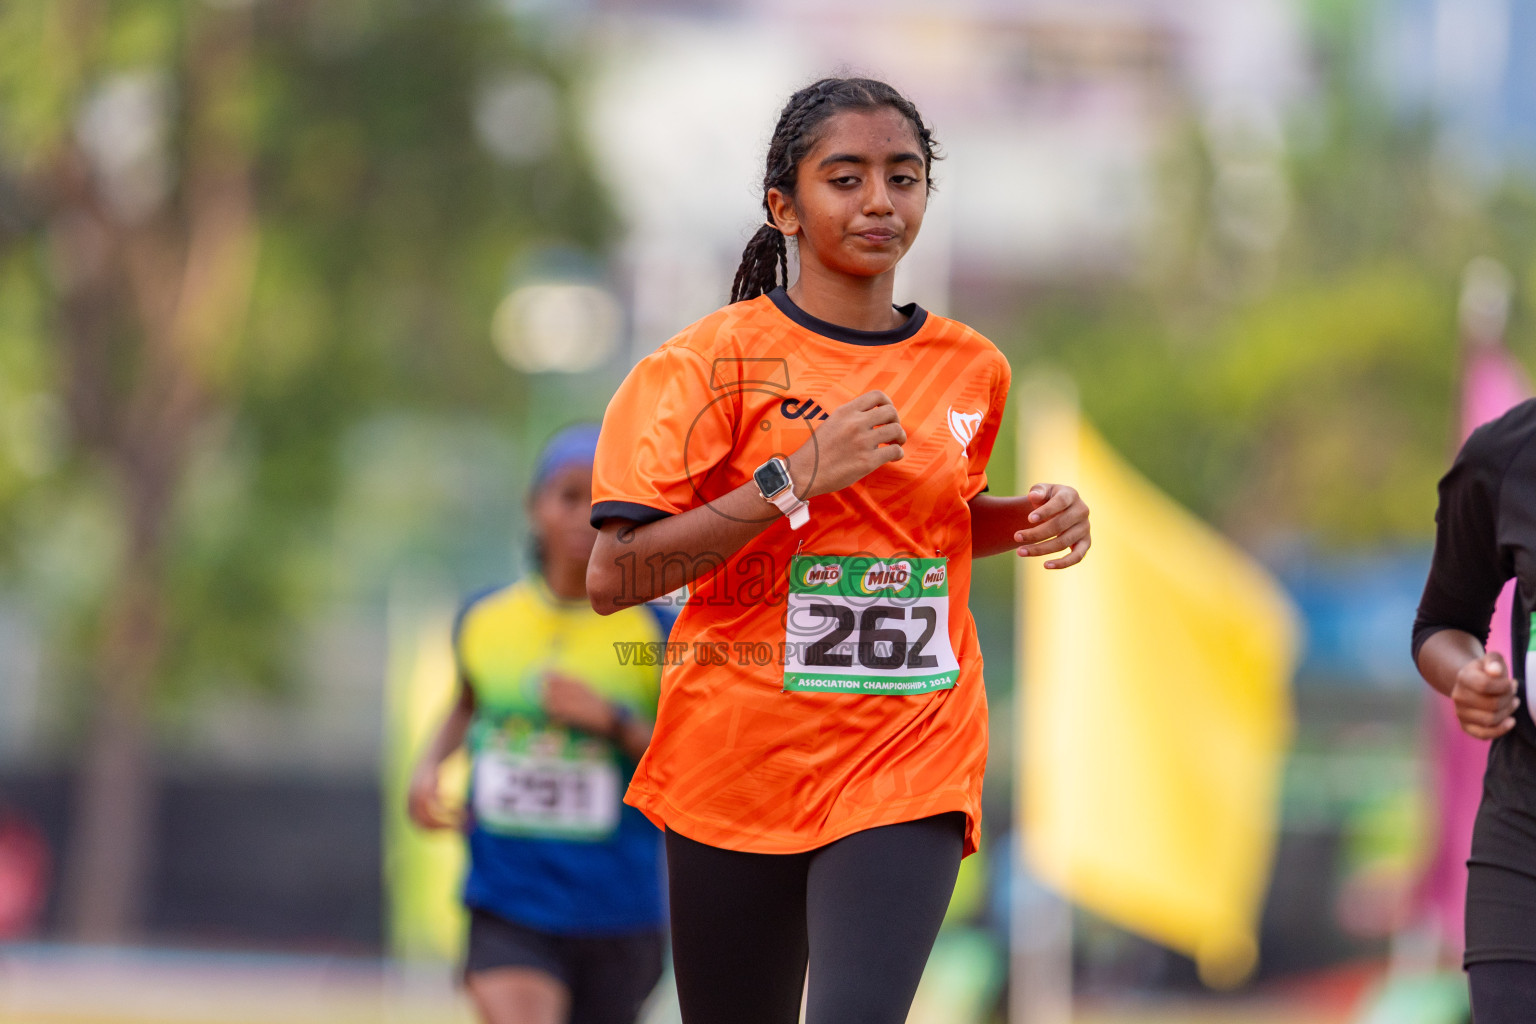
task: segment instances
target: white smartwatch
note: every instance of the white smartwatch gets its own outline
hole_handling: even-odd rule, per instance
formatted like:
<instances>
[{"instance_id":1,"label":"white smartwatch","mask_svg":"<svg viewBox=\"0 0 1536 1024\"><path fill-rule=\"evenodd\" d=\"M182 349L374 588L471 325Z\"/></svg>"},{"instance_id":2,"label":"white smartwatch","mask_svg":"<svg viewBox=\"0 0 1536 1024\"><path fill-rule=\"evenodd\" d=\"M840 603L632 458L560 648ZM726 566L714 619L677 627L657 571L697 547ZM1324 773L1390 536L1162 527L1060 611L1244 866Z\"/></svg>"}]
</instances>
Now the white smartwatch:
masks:
<instances>
[{"instance_id":1,"label":"white smartwatch","mask_svg":"<svg viewBox=\"0 0 1536 1024\"><path fill-rule=\"evenodd\" d=\"M753 472L753 479L762 497L774 505L788 518L791 529L798 529L807 523L809 518L808 503L799 499L794 492L786 460L775 455Z\"/></svg>"}]
</instances>

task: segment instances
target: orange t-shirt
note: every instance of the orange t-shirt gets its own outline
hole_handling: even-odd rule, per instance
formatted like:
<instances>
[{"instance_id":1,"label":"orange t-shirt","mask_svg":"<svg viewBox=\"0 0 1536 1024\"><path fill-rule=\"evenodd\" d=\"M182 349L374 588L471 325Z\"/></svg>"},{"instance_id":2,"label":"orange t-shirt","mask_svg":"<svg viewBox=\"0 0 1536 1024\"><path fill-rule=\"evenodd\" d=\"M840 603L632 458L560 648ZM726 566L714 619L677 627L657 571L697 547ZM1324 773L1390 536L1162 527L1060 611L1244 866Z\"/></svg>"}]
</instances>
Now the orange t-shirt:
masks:
<instances>
[{"instance_id":1,"label":"orange t-shirt","mask_svg":"<svg viewBox=\"0 0 1536 1024\"><path fill-rule=\"evenodd\" d=\"M761 515L773 523L736 554L694 582L667 649L656 729L625 798L659 824L705 844L747 852L790 853L813 849L859 830L958 810L967 816L966 854L976 849L988 732L981 656L968 603L971 553L970 499L982 491L1011 379L1007 360L987 339L960 323L911 307L906 326L885 332L856 332L819 321L795 307L782 290L718 310L665 343L633 369L607 407L593 471L593 522L617 517L646 523L698 507L744 484L763 461L798 450L827 412L872 389L889 395L909 436L903 459L884 465L849 487L811 499L809 523L797 531L766 501Z\"/></svg>"}]
</instances>

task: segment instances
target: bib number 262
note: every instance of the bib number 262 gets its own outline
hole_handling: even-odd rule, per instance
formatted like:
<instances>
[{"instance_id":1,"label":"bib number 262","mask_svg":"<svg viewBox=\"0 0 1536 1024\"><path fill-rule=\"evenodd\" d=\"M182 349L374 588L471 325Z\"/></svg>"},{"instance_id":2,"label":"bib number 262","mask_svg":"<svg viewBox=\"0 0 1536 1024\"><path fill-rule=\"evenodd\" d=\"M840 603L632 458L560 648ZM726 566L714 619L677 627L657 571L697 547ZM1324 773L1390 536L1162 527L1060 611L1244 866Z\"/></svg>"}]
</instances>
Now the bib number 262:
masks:
<instances>
[{"instance_id":1,"label":"bib number 262","mask_svg":"<svg viewBox=\"0 0 1536 1024\"><path fill-rule=\"evenodd\" d=\"M908 610L901 607L873 605L858 612L848 606L822 602L807 605L806 609L811 615L834 621L835 625L824 637L809 644L805 652L804 664L815 667L852 667L856 662L860 667L873 670L937 668L939 657L926 652L937 628L938 612L931 607L914 607L909 618L924 625L916 640L909 640L906 630L886 626L887 620L908 620ZM846 642L856 636L851 646Z\"/></svg>"},{"instance_id":2,"label":"bib number 262","mask_svg":"<svg viewBox=\"0 0 1536 1024\"><path fill-rule=\"evenodd\" d=\"M918 694L954 686L959 668L949 640L947 570L944 559L895 558L882 561L866 557L800 555L792 561L786 637L785 690L891 695Z\"/></svg>"}]
</instances>

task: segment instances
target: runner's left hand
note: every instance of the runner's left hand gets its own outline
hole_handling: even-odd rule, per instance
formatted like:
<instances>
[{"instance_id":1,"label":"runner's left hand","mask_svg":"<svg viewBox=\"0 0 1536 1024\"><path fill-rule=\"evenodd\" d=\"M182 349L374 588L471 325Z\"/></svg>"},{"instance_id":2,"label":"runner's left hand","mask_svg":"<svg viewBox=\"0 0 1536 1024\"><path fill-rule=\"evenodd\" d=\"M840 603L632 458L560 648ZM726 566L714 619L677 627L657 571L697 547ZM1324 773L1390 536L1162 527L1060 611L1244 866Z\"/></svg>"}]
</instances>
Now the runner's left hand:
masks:
<instances>
[{"instance_id":1,"label":"runner's left hand","mask_svg":"<svg viewBox=\"0 0 1536 1024\"><path fill-rule=\"evenodd\" d=\"M545 675L542 694L542 705L545 712L552 720L578 730L600 736L607 736L614 729L614 712L610 703L585 684L573 678L555 673Z\"/></svg>"},{"instance_id":2,"label":"runner's left hand","mask_svg":"<svg viewBox=\"0 0 1536 1024\"><path fill-rule=\"evenodd\" d=\"M1089 510L1075 489L1065 484L1035 484L1026 495L1030 503L1029 521L1032 525L1014 533L1014 541L1019 544L1018 553L1021 557L1037 557L1065 551L1065 555L1044 563L1046 569L1066 568L1081 561L1091 546Z\"/></svg>"}]
</instances>

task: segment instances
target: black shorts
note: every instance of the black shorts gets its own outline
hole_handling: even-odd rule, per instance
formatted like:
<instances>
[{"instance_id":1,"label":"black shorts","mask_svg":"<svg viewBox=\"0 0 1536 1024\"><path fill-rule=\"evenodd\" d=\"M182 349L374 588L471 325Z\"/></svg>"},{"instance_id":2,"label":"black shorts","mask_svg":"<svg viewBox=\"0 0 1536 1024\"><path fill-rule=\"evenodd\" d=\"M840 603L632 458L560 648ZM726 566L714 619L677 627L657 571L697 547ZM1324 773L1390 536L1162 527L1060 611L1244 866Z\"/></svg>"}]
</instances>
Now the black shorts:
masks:
<instances>
[{"instance_id":1,"label":"black shorts","mask_svg":"<svg viewBox=\"0 0 1536 1024\"><path fill-rule=\"evenodd\" d=\"M1492 742L1475 826L1469 865L1466 911L1466 965L1503 960L1536 962L1536 748L1514 731Z\"/></svg>"},{"instance_id":2,"label":"black shorts","mask_svg":"<svg viewBox=\"0 0 1536 1024\"><path fill-rule=\"evenodd\" d=\"M466 976L501 968L529 968L548 974L562 983L571 994L570 1024L633 1024L643 1004L662 976L664 937L660 929L610 936L563 936L530 929L478 908L470 908L470 925L464 972Z\"/></svg>"}]
</instances>

